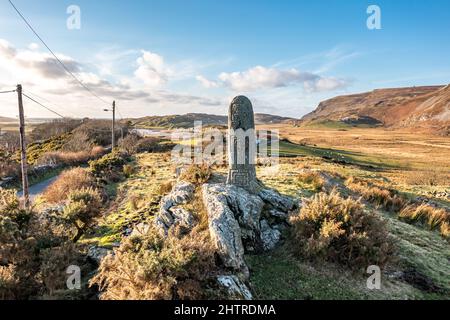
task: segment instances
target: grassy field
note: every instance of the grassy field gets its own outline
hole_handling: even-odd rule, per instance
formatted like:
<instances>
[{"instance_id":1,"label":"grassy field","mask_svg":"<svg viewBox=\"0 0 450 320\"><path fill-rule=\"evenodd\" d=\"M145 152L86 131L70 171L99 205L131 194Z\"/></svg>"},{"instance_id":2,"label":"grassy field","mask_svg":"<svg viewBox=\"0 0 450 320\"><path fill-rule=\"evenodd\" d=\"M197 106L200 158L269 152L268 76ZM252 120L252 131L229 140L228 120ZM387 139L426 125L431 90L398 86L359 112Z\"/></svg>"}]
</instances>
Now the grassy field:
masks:
<instances>
[{"instance_id":1,"label":"grassy field","mask_svg":"<svg viewBox=\"0 0 450 320\"><path fill-rule=\"evenodd\" d=\"M406 199L414 200L423 197L450 212L450 179L449 175L450 143L449 138L402 132L396 132L379 129L322 129L270 126L265 129L280 129L282 140L280 144L280 164L276 171L263 166L257 166L257 177L266 185L298 199L306 199L318 192L317 188L299 177L304 169L325 173L344 186L346 179L353 177L393 190ZM397 251L396 258L383 271L381 290L368 290L366 284L368 275L363 270L351 271L336 264L315 262L302 259L294 254L287 234L283 245L270 252L260 255L247 255L246 259L251 271L250 281L255 298L260 299L450 299L450 270L447 265L450 260L450 249L449 240L444 238L437 230L431 230L420 224L410 224L398 218L398 212L390 212L369 202L365 202L366 209L374 211L382 219L386 221L389 232L395 240ZM110 248L118 244L123 236L139 223L152 220L159 209L159 202L175 180L175 164L171 162L170 153L146 153L135 155L132 165L132 173L119 182L109 184L106 189L110 201L107 209L94 231L83 238L83 242ZM213 167L215 174L224 176L228 170L226 166Z\"/></svg>"}]
</instances>

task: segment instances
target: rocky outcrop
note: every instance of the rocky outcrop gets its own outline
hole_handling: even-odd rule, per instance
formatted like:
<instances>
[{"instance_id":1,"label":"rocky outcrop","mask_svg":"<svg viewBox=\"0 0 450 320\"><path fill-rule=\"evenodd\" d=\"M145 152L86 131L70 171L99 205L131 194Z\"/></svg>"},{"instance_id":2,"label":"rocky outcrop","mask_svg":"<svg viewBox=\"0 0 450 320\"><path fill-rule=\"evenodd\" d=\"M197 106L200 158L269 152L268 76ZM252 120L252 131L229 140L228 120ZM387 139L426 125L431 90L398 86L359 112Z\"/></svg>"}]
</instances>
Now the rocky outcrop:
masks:
<instances>
[{"instance_id":1,"label":"rocky outcrop","mask_svg":"<svg viewBox=\"0 0 450 320\"><path fill-rule=\"evenodd\" d=\"M185 182L180 182L173 188L171 192L162 199L160 205L160 210L155 219L155 223L164 233L168 232L171 227L178 226L190 230L195 225L195 220L192 213L181 206L191 201L194 195L195 187L193 184Z\"/></svg>"},{"instance_id":2,"label":"rocky outcrop","mask_svg":"<svg viewBox=\"0 0 450 320\"><path fill-rule=\"evenodd\" d=\"M202 189L204 204L207 210L211 237L225 266L239 271L248 276L248 269L244 260L244 252L259 252L275 248L282 238L281 230L286 226L290 211L294 210L299 205L290 198L282 195L276 191L269 189L261 190L258 195L254 195L239 187L221 183L216 184L204 184Z\"/></svg>"}]
</instances>

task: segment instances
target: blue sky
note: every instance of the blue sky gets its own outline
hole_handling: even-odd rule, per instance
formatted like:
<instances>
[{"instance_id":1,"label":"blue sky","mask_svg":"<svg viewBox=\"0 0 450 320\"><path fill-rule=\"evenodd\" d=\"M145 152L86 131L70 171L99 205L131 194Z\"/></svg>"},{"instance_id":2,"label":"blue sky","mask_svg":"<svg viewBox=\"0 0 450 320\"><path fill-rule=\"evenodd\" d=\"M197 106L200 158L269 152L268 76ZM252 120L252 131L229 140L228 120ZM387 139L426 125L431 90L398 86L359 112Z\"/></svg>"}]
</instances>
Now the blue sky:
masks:
<instances>
[{"instance_id":1,"label":"blue sky","mask_svg":"<svg viewBox=\"0 0 450 320\"><path fill-rule=\"evenodd\" d=\"M331 0L326 1L224 0L98 1L12 0L50 46L85 84L107 101L116 100L124 117L195 112L224 114L233 95L246 94L252 99L256 111L298 117L316 108L319 101L336 96L387 87L440 84L450 83L450 1L397 0L393 1ZM48 105L68 116L104 117L102 103L81 89L60 71L46 50L20 19L6 0L1 0L0 8L0 89L7 89L19 82L30 92L44 99ZM81 10L81 30L69 30L66 26L68 5L78 5ZM369 30L366 25L368 5L378 5L381 10L381 30ZM0 115L15 116L17 112L14 97L0 95ZM26 103L29 116L51 116L39 107Z\"/></svg>"}]
</instances>

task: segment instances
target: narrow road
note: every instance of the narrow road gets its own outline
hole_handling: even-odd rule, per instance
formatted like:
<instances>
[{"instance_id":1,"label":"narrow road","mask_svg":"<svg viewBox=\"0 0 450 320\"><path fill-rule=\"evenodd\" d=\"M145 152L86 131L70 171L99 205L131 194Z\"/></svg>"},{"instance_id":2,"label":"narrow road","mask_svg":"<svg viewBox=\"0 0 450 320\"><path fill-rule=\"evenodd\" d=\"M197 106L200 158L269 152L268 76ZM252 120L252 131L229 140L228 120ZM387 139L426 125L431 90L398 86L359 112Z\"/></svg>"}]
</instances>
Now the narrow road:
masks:
<instances>
[{"instance_id":1,"label":"narrow road","mask_svg":"<svg viewBox=\"0 0 450 320\"><path fill-rule=\"evenodd\" d=\"M42 193L46 188L58 178L58 176L56 176L49 179L36 184L29 187L30 201L32 201L33 202L35 198L36 197ZM18 192L18 196L22 198L23 194L22 190Z\"/></svg>"}]
</instances>

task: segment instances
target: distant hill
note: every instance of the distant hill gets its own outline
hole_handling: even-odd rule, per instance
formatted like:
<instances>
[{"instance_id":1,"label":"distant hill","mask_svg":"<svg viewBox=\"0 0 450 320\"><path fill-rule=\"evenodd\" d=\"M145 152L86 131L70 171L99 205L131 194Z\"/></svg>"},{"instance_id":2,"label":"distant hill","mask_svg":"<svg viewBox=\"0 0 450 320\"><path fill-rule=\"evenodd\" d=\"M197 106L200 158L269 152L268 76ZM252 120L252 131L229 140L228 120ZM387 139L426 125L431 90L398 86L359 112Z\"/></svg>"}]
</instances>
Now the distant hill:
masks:
<instances>
[{"instance_id":1,"label":"distant hill","mask_svg":"<svg viewBox=\"0 0 450 320\"><path fill-rule=\"evenodd\" d=\"M4 117L0 116L0 122L16 122L17 120L12 118Z\"/></svg>"},{"instance_id":2,"label":"distant hill","mask_svg":"<svg viewBox=\"0 0 450 320\"><path fill-rule=\"evenodd\" d=\"M313 123L330 122L339 122L344 124L392 127L401 127L424 128L444 132L448 132L450 125L450 85L445 86L430 86L384 89L380 89L364 93L337 97L321 102L316 110L305 116L301 119L301 123L305 125Z\"/></svg>"},{"instance_id":3,"label":"distant hill","mask_svg":"<svg viewBox=\"0 0 450 320\"><path fill-rule=\"evenodd\" d=\"M173 128L192 128L195 121L202 121L203 126L226 126L228 122L228 117L226 116L197 113L191 113L183 115L155 116L150 116L131 120L134 125L140 127L150 127ZM255 120L256 124L277 124L296 120L297 119L266 114L255 114Z\"/></svg>"}]
</instances>

